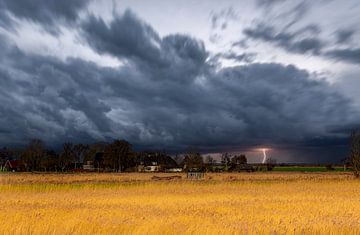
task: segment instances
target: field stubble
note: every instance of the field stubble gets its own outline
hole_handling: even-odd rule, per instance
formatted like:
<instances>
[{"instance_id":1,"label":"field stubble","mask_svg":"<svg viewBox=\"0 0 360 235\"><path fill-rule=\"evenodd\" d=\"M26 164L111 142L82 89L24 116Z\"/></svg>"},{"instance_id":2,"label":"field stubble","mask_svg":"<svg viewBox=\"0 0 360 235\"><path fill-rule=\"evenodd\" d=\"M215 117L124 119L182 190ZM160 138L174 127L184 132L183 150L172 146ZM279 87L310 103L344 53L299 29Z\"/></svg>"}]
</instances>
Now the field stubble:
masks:
<instances>
[{"instance_id":1,"label":"field stubble","mask_svg":"<svg viewBox=\"0 0 360 235\"><path fill-rule=\"evenodd\" d=\"M350 173L242 173L240 174L207 174L205 180L197 181L180 180L170 181L152 181L151 177L156 174L0 174L0 200L1 204L0 217L0 234L149 234L217 234L221 233L258 234L302 234L306 233L329 234L360 234L360 181L354 180Z\"/></svg>"}]
</instances>

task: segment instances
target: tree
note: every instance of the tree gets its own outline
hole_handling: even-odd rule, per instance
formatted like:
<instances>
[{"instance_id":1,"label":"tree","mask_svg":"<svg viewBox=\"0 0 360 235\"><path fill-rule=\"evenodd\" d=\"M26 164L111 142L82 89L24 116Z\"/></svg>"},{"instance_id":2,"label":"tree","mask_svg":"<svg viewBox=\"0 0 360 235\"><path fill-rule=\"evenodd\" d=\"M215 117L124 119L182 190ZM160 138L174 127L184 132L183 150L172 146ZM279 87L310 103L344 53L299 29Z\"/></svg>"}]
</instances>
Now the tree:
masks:
<instances>
[{"instance_id":1,"label":"tree","mask_svg":"<svg viewBox=\"0 0 360 235\"><path fill-rule=\"evenodd\" d=\"M350 139L351 146L350 153L350 163L352 167L353 172L355 177L358 178L360 174L360 132L355 130L353 131L352 131Z\"/></svg>"},{"instance_id":2,"label":"tree","mask_svg":"<svg viewBox=\"0 0 360 235\"><path fill-rule=\"evenodd\" d=\"M25 163L27 167L27 170L34 171L34 170L38 170L41 165L43 160L44 160L45 155L45 151L43 142L39 139L32 139L29 144L27 148L26 148L21 156L21 158Z\"/></svg>"},{"instance_id":3,"label":"tree","mask_svg":"<svg viewBox=\"0 0 360 235\"><path fill-rule=\"evenodd\" d=\"M211 157L209 154L206 159L207 159L207 163L211 165L216 161L212 158L214 157Z\"/></svg>"},{"instance_id":4,"label":"tree","mask_svg":"<svg viewBox=\"0 0 360 235\"><path fill-rule=\"evenodd\" d=\"M1 169L1 168L4 164L6 161L7 160L8 160L13 156L15 151L9 149L5 147L1 149L0 150L0 171Z\"/></svg>"},{"instance_id":5,"label":"tree","mask_svg":"<svg viewBox=\"0 0 360 235\"><path fill-rule=\"evenodd\" d=\"M178 164L182 162L182 159L180 155L176 154L174 158L175 162Z\"/></svg>"},{"instance_id":6,"label":"tree","mask_svg":"<svg viewBox=\"0 0 360 235\"><path fill-rule=\"evenodd\" d=\"M44 168L45 172L49 170L55 171L57 170L57 166L59 157L57 153L56 155L56 152L52 150L46 150L44 156L44 157L40 165L43 170Z\"/></svg>"},{"instance_id":7,"label":"tree","mask_svg":"<svg viewBox=\"0 0 360 235\"><path fill-rule=\"evenodd\" d=\"M276 159L271 158L267 158L266 161L266 167L268 171L272 171L276 163Z\"/></svg>"},{"instance_id":8,"label":"tree","mask_svg":"<svg viewBox=\"0 0 360 235\"><path fill-rule=\"evenodd\" d=\"M94 158L94 163L99 173L100 169L101 168L104 166L104 152L96 152Z\"/></svg>"},{"instance_id":9,"label":"tree","mask_svg":"<svg viewBox=\"0 0 360 235\"><path fill-rule=\"evenodd\" d=\"M115 140L114 142L108 145L105 149L104 158L104 162L105 164L110 166L114 169L119 172L123 171L128 165L131 159L131 151L132 147L130 143L125 140Z\"/></svg>"},{"instance_id":10,"label":"tree","mask_svg":"<svg viewBox=\"0 0 360 235\"><path fill-rule=\"evenodd\" d=\"M189 169L194 168L201 169L203 166L203 159L200 153L196 151L190 150L185 156L183 162L183 166L184 164L185 169Z\"/></svg>"},{"instance_id":11,"label":"tree","mask_svg":"<svg viewBox=\"0 0 360 235\"><path fill-rule=\"evenodd\" d=\"M224 166L225 164L225 170L228 171L229 169L230 164L231 166L231 156L227 153L223 153L225 154L222 154L221 158L221 162Z\"/></svg>"},{"instance_id":12,"label":"tree","mask_svg":"<svg viewBox=\"0 0 360 235\"><path fill-rule=\"evenodd\" d=\"M231 159L231 163L235 165L243 164L247 164L247 159L245 155L241 154L242 155L237 155L235 156Z\"/></svg>"},{"instance_id":13,"label":"tree","mask_svg":"<svg viewBox=\"0 0 360 235\"><path fill-rule=\"evenodd\" d=\"M71 143L64 143L63 146L63 150L59 157L58 165L59 165L62 171L64 171L67 165L75 159L74 149L73 148L73 144Z\"/></svg>"},{"instance_id":14,"label":"tree","mask_svg":"<svg viewBox=\"0 0 360 235\"><path fill-rule=\"evenodd\" d=\"M79 144L78 144L73 146L73 150L75 163L75 168L77 168L76 165L78 163L83 163L84 161L84 157L85 153L88 149L89 148L87 145Z\"/></svg>"},{"instance_id":15,"label":"tree","mask_svg":"<svg viewBox=\"0 0 360 235\"><path fill-rule=\"evenodd\" d=\"M3 147L0 151L0 162L3 161L7 160L12 157L15 153L15 151L6 147Z\"/></svg>"},{"instance_id":16,"label":"tree","mask_svg":"<svg viewBox=\"0 0 360 235\"><path fill-rule=\"evenodd\" d=\"M87 150L85 151L83 155L84 161L95 161L95 158L97 153L101 153L103 154L108 145L108 143L102 142L98 142L90 145L89 144Z\"/></svg>"}]
</instances>

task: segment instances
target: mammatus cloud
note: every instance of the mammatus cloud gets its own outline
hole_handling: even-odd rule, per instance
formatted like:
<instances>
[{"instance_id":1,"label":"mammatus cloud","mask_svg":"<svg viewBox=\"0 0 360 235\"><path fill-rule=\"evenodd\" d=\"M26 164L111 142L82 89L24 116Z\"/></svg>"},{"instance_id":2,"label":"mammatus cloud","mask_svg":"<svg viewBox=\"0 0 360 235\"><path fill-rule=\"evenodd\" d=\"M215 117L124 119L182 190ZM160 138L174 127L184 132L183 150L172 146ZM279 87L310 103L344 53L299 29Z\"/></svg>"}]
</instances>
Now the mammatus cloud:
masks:
<instances>
[{"instance_id":1,"label":"mammatus cloud","mask_svg":"<svg viewBox=\"0 0 360 235\"><path fill-rule=\"evenodd\" d=\"M285 65L274 63L252 63L242 66L216 68L209 63L210 57L202 41L186 35L173 34L162 37L148 24L141 20L132 11L126 11L107 24L100 18L90 15L81 22L80 36L82 40L100 54L108 54L124 62L120 67L103 67L80 59L70 58L64 61L54 57L25 53L10 43L5 36L1 36L0 73L1 129L0 142L4 144L24 143L30 138L43 138L46 142L55 145L67 140L78 142L88 142L118 138L124 138L141 147L156 147L182 150L189 146L196 146L202 149L219 149L231 146L251 146L265 144L295 144L304 143L315 136L334 138L339 135L331 133L331 127L339 123L350 123L349 117L353 110L350 101L342 96L327 82L317 79L311 74L292 65Z\"/></svg>"}]
</instances>

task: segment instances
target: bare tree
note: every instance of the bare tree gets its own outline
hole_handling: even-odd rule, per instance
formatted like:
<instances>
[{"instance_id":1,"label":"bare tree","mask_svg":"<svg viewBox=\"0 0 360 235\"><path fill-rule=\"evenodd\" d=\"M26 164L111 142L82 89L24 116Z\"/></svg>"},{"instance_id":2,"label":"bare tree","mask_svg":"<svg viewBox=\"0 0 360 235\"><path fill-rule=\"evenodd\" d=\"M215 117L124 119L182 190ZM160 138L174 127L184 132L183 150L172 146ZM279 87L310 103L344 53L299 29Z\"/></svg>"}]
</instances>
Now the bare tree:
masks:
<instances>
[{"instance_id":1,"label":"bare tree","mask_svg":"<svg viewBox=\"0 0 360 235\"><path fill-rule=\"evenodd\" d=\"M16 151L13 149L11 149L4 147L1 149L0 150L0 170L1 172L1 167L5 164L6 160L8 160L13 156L15 155Z\"/></svg>"},{"instance_id":2,"label":"bare tree","mask_svg":"<svg viewBox=\"0 0 360 235\"><path fill-rule=\"evenodd\" d=\"M355 130L353 131L352 131L350 139L351 146L350 155L350 161L354 175L357 179L359 177L360 173L360 132Z\"/></svg>"},{"instance_id":3,"label":"bare tree","mask_svg":"<svg viewBox=\"0 0 360 235\"><path fill-rule=\"evenodd\" d=\"M45 153L44 157L40 165L41 167L45 172L50 170L57 171L58 155L54 150L46 150Z\"/></svg>"},{"instance_id":4,"label":"bare tree","mask_svg":"<svg viewBox=\"0 0 360 235\"><path fill-rule=\"evenodd\" d=\"M6 147L2 147L4 148L0 149L0 162L1 160L5 161L6 160L10 157L14 155L15 151L15 150L10 149Z\"/></svg>"},{"instance_id":5,"label":"bare tree","mask_svg":"<svg viewBox=\"0 0 360 235\"><path fill-rule=\"evenodd\" d=\"M225 170L228 171L231 164L231 157L232 159L231 155L226 152L222 154L221 158L221 162L224 166L225 164Z\"/></svg>"},{"instance_id":6,"label":"bare tree","mask_svg":"<svg viewBox=\"0 0 360 235\"><path fill-rule=\"evenodd\" d=\"M75 168L77 168L76 165L78 163L83 163L84 159L85 152L87 151L89 147L87 145L81 144L77 144L73 146L73 151L75 159Z\"/></svg>"},{"instance_id":7,"label":"bare tree","mask_svg":"<svg viewBox=\"0 0 360 235\"><path fill-rule=\"evenodd\" d=\"M44 143L39 139L34 139L32 140L31 140L28 146L24 151L21 156L22 160L26 163L27 167L27 170L32 170L30 171L38 170L41 165L42 161L43 161L45 156L45 152Z\"/></svg>"},{"instance_id":8,"label":"bare tree","mask_svg":"<svg viewBox=\"0 0 360 235\"><path fill-rule=\"evenodd\" d=\"M237 155L232 158L231 160L232 164L236 164L234 165L241 164L247 164L247 159L245 155L243 154L239 155Z\"/></svg>"},{"instance_id":9,"label":"bare tree","mask_svg":"<svg viewBox=\"0 0 360 235\"><path fill-rule=\"evenodd\" d=\"M212 155L208 155L206 159L208 160L206 160L208 164L212 165L215 161L213 157L210 156Z\"/></svg>"},{"instance_id":10,"label":"bare tree","mask_svg":"<svg viewBox=\"0 0 360 235\"><path fill-rule=\"evenodd\" d=\"M182 157L180 155L176 154L174 158L174 159L177 164L181 163L182 159Z\"/></svg>"},{"instance_id":11,"label":"bare tree","mask_svg":"<svg viewBox=\"0 0 360 235\"><path fill-rule=\"evenodd\" d=\"M266 167L268 171L272 171L274 167L275 166L277 161L275 160L277 159L274 159L270 157L271 158L267 158L266 161Z\"/></svg>"},{"instance_id":12,"label":"bare tree","mask_svg":"<svg viewBox=\"0 0 360 235\"><path fill-rule=\"evenodd\" d=\"M74 156L73 144L71 143L64 143L63 146L63 150L59 157L59 161L58 163L62 171L64 171L66 167L70 162L74 160Z\"/></svg>"},{"instance_id":13,"label":"bare tree","mask_svg":"<svg viewBox=\"0 0 360 235\"><path fill-rule=\"evenodd\" d=\"M194 169L201 170L204 166L203 158L202 156L197 149L190 147L189 147L186 154L185 153L184 158L182 164L186 170L196 170Z\"/></svg>"},{"instance_id":14,"label":"bare tree","mask_svg":"<svg viewBox=\"0 0 360 235\"><path fill-rule=\"evenodd\" d=\"M115 141L107 146L105 150L104 158L105 164L109 165L114 169L119 172L121 172L126 167L127 167L129 160L132 156L131 151L132 147L130 143L125 140L115 140Z\"/></svg>"}]
</instances>

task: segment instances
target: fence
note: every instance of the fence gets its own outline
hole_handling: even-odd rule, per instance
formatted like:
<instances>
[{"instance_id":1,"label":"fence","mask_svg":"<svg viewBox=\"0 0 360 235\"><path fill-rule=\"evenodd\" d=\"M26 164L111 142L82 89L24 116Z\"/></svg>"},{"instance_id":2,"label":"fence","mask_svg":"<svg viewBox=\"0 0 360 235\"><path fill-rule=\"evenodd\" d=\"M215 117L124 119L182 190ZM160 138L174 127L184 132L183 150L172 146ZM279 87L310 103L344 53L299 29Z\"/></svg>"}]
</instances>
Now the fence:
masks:
<instances>
[{"instance_id":1,"label":"fence","mask_svg":"<svg viewBox=\"0 0 360 235\"><path fill-rule=\"evenodd\" d=\"M197 179L195 180L203 179L205 175L205 173L201 172L188 172L187 175L187 179Z\"/></svg>"}]
</instances>

